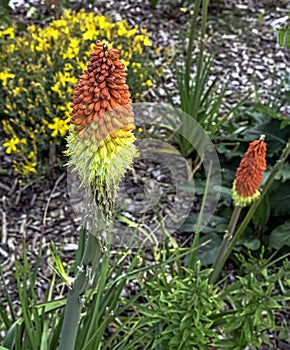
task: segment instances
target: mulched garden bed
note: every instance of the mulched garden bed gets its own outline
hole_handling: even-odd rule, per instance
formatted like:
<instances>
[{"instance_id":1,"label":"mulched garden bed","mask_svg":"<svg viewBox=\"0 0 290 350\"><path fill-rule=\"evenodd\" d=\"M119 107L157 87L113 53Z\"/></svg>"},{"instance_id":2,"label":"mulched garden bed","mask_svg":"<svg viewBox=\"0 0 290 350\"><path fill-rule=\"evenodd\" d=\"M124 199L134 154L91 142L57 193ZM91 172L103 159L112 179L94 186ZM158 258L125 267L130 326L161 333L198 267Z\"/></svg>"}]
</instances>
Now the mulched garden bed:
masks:
<instances>
[{"instance_id":1,"label":"mulched garden bed","mask_svg":"<svg viewBox=\"0 0 290 350\"><path fill-rule=\"evenodd\" d=\"M67 188L67 173L65 168L55 167L44 176L20 186L19 178L11 169L11 159L5 154L4 149L0 147L0 197L1 237L0 260L12 299L18 305L13 266L16 256L21 256L25 243L29 260L33 266L41 245L44 249L36 288L40 300L52 273L48 263L49 250L48 245L52 240L62 253L63 260L69 263L77 246L79 231L80 219L72 207ZM218 75L224 80L231 72L232 76L228 89L227 100L229 105L236 103L253 87L253 75L258 80L260 93L263 98L270 98L274 94L271 76L277 70L277 80L282 79L289 66L289 51L277 45L277 29L288 20L287 1L243 1L213 1L209 10L207 48L209 52L217 46L212 75L212 79ZM117 2L110 0L100 2L91 9L115 20L125 19L133 26L137 24L147 29L154 44L163 49L170 48L182 56L183 39L181 35L190 15L179 10L180 5L162 1L154 8L150 7L149 1L122 0ZM165 191L163 207L165 211L172 206L172 178L160 163L152 161L150 165L142 162L137 163L133 175L127 176L124 182L125 190L133 205L138 205L138 201L142 201L140 194L152 179ZM166 90L173 94L178 103L176 83L171 67L164 66L164 78L145 96L148 102L166 101ZM42 15L54 14L50 11L42 5L30 1L24 6L15 9L14 17L25 22L34 20L27 18L27 10L33 3ZM290 349L290 344L282 341L276 341L273 334L273 349ZM146 224L155 218L152 210L146 217ZM286 115L290 113L290 106L281 111ZM164 62L164 57L159 57L157 64ZM127 214L129 218L134 221L134 214ZM0 293L1 303L4 296Z\"/></svg>"}]
</instances>

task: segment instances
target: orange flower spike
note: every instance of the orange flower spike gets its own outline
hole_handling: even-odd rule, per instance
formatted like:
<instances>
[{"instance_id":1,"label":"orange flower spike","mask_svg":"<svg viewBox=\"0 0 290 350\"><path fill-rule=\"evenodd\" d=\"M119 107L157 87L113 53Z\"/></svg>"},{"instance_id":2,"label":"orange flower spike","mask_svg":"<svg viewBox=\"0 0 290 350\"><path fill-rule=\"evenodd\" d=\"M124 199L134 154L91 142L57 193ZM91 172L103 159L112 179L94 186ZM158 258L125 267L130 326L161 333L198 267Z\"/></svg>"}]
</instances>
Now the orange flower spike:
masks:
<instances>
[{"instance_id":1,"label":"orange flower spike","mask_svg":"<svg viewBox=\"0 0 290 350\"><path fill-rule=\"evenodd\" d=\"M236 176L233 184L232 195L235 205L243 207L248 205L254 200L258 198L260 194L259 189L261 182L262 182L263 172L266 168L266 144L264 141L265 135L261 135L260 140L256 140L250 143L249 147L242 160L241 161L236 173Z\"/></svg>"},{"instance_id":2,"label":"orange flower spike","mask_svg":"<svg viewBox=\"0 0 290 350\"><path fill-rule=\"evenodd\" d=\"M132 132L135 128L132 104L130 97L129 88L126 84L126 78L125 67L119 58L119 51L113 48L109 49L107 44L98 40L95 45L91 57L74 90L71 117L70 133L67 139L67 149L66 154L70 156L69 166L71 165L78 171L82 184L94 189L105 203L108 193L114 193L126 171L131 167L136 150L133 144L135 138Z\"/></svg>"}]
</instances>

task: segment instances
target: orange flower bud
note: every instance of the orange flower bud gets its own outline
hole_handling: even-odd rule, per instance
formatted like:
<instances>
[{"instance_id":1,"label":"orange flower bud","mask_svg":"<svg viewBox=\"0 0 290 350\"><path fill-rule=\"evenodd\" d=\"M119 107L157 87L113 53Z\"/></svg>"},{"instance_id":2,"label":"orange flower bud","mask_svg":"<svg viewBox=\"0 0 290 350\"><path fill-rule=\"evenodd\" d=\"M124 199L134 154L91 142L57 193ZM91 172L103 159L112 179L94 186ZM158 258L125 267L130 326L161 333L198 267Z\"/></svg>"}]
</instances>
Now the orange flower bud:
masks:
<instances>
[{"instance_id":1,"label":"orange flower bud","mask_svg":"<svg viewBox=\"0 0 290 350\"><path fill-rule=\"evenodd\" d=\"M236 173L236 176L233 184L232 195L235 205L236 206L241 206L243 207L248 205L260 195L259 189L263 176L263 172L266 168L266 144L264 141L265 135L261 135L260 140L256 140L250 143L249 147L242 160L241 161Z\"/></svg>"}]
</instances>

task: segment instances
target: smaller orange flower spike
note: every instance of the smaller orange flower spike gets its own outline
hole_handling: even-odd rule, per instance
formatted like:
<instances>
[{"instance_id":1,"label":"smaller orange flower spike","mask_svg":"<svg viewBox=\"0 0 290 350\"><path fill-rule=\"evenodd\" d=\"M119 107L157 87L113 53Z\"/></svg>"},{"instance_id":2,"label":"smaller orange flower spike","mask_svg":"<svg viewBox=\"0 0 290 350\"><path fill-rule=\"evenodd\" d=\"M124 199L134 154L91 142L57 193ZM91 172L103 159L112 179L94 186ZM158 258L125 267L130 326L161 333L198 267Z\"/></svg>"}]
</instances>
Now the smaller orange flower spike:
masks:
<instances>
[{"instance_id":1,"label":"smaller orange flower spike","mask_svg":"<svg viewBox=\"0 0 290 350\"><path fill-rule=\"evenodd\" d=\"M233 184L232 195L235 205L243 207L248 205L260 195L259 188L263 176L263 172L266 168L266 144L264 141L265 135L261 135L260 140L256 140L250 143L249 147L242 160L241 161L236 173L236 176Z\"/></svg>"}]
</instances>

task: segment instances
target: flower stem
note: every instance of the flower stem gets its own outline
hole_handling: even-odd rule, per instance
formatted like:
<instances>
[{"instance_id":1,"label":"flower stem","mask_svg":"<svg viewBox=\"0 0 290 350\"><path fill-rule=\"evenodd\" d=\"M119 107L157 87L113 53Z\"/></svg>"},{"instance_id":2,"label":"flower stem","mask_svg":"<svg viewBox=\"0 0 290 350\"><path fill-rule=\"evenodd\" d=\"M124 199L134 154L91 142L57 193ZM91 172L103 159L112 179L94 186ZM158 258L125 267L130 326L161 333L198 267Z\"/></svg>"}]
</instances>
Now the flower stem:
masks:
<instances>
[{"instance_id":1,"label":"flower stem","mask_svg":"<svg viewBox=\"0 0 290 350\"><path fill-rule=\"evenodd\" d=\"M224 250L223 254L219 255L216 261L213 266L214 266L214 270L210 278L210 283L215 283L220 274L221 271L226 261L230 255L233 249L251 220L257 209L271 185L274 180L275 176L282 166L287 159L290 154L290 139L289 139L280 157L276 162L263 187L263 191L261 192L261 196L255 201L253 203L244 219L232 239L230 237L227 244L223 242L226 246L223 248Z\"/></svg>"},{"instance_id":2,"label":"flower stem","mask_svg":"<svg viewBox=\"0 0 290 350\"><path fill-rule=\"evenodd\" d=\"M211 275L210 276L210 283L214 283L218 277L222 268L224 264L224 257L227 252L229 246L233 236L234 231L240 215L242 207L238 206L235 206L231 218L230 222L223 238L222 244L221 244L218 255L213 265L213 271Z\"/></svg>"},{"instance_id":3,"label":"flower stem","mask_svg":"<svg viewBox=\"0 0 290 350\"><path fill-rule=\"evenodd\" d=\"M197 223L194 237L193 242L191 248L192 250L189 258L188 267L192 269L196 266L197 260L196 255L197 257L197 250L199 242L201 227L202 229L202 220L204 212L207 197L209 189L209 182L211 177L212 167L212 161L210 161L209 170L207 175L207 179L206 183L203 197L201 207L199 214Z\"/></svg>"},{"instance_id":4,"label":"flower stem","mask_svg":"<svg viewBox=\"0 0 290 350\"><path fill-rule=\"evenodd\" d=\"M101 248L99 240L94 236L92 234L88 233L85 245L85 248L81 266L78 267L79 270L77 274L71 290L68 295L64 315L64 319L60 338L60 342L58 350L71 350L75 349L75 344L79 325L82 306L82 297L87 289L93 285L97 267L99 263L100 259Z\"/></svg>"}]
</instances>

